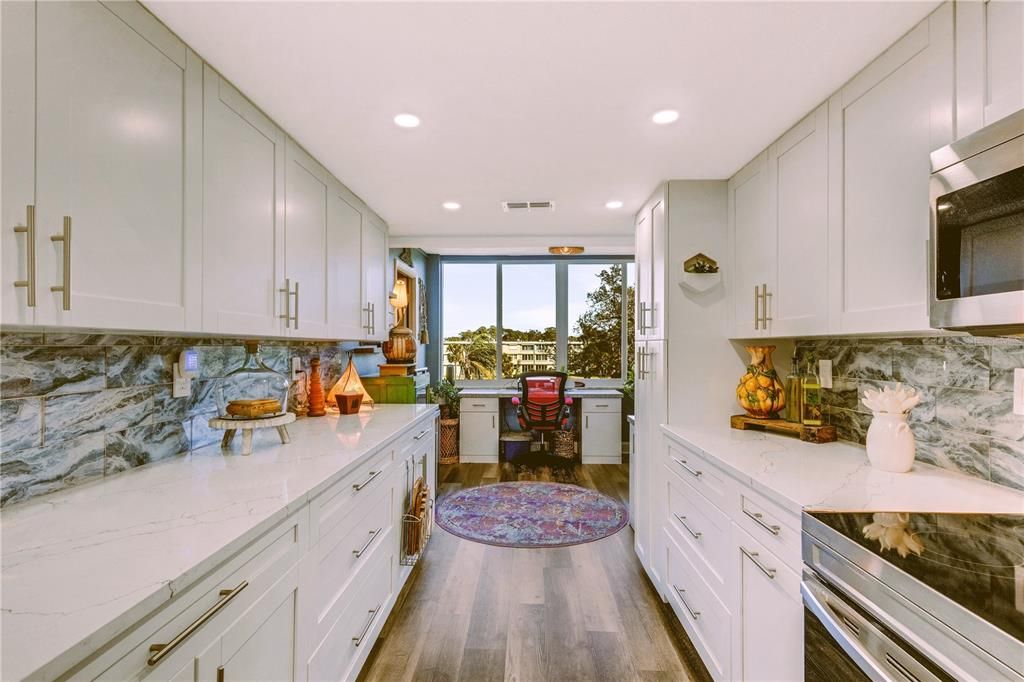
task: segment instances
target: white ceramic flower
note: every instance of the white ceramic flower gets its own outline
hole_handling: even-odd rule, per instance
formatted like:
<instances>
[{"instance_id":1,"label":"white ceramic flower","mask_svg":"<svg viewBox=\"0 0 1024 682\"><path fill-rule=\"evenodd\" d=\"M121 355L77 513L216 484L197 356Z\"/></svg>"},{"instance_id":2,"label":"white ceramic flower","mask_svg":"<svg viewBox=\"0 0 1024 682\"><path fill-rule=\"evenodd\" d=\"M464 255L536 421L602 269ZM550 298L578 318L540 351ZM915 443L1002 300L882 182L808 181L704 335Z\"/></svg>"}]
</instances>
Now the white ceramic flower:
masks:
<instances>
[{"instance_id":1,"label":"white ceramic flower","mask_svg":"<svg viewBox=\"0 0 1024 682\"><path fill-rule=\"evenodd\" d=\"M870 540L878 540L883 551L895 548L900 557L905 558L912 552L917 555L922 555L924 547L919 538L908 529L910 515L906 513L877 512L873 516L873 522L862 529L865 537Z\"/></svg>"}]
</instances>

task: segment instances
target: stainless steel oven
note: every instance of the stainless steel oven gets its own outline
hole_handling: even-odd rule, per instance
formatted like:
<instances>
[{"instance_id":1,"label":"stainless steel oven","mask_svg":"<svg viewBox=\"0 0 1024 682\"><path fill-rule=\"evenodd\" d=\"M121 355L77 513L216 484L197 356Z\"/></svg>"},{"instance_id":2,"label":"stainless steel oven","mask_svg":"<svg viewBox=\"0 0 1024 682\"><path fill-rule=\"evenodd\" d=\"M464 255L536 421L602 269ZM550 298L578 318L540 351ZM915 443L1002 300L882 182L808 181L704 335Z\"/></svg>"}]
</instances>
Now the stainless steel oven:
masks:
<instances>
[{"instance_id":1,"label":"stainless steel oven","mask_svg":"<svg viewBox=\"0 0 1024 682\"><path fill-rule=\"evenodd\" d=\"M929 277L930 319L932 327L998 334L1024 334L1024 114L1022 110L931 154L931 229Z\"/></svg>"}]
</instances>

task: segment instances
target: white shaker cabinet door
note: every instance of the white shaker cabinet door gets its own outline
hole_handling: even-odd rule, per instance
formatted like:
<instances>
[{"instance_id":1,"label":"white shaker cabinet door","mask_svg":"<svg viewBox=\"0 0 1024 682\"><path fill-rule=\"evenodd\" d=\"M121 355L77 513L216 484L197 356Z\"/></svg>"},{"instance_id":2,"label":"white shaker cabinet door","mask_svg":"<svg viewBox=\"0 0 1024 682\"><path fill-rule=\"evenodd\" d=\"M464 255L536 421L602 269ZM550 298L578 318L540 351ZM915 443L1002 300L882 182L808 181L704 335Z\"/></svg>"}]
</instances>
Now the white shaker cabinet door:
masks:
<instances>
[{"instance_id":1,"label":"white shaker cabinet door","mask_svg":"<svg viewBox=\"0 0 1024 682\"><path fill-rule=\"evenodd\" d=\"M771 311L769 329L772 336L791 336L828 333L828 300L827 277L828 255L828 105L824 104L787 133L768 149L768 173L770 192L770 214L777 222L776 238L777 272L773 295L769 300ZM742 301L744 292L741 286L739 293Z\"/></svg>"},{"instance_id":2,"label":"white shaker cabinet door","mask_svg":"<svg viewBox=\"0 0 1024 682\"><path fill-rule=\"evenodd\" d=\"M286 149L285 197L285 273L286 283L282 283L285 309L290 319L286 323L288 333L295 336L324 338L330 336L328 303L327 264L327 218L329 174L290 138Z\"/></svg>"},{"instance_id":3,"label":"white shaker cabinet door","mask_svg":"<svg viewBox=\"0 0 1024 682\"><path fill-rule=\"evenodd\" d=\"M43 297L40 281L34 269L42 243L34 224L35 198L34 178L35 150L35 4L26 2L1 2L0 8L0 63L2 67L0 100L3 104L0 152L0 182L2 186L0 198L0 259L2 294L0 298L0 323L7 325L28 325L34 323L37 300Z\"/></svg>"},{"instance_id":4,"label":"white shaker cabinet door","mask_svg":"<svg viewBox=\"0 0 1024 682\"><path fill-rule=\"evenodd\" d=\"M979 2L955 2L956 38L957 138L965 136L1010 114L1024 108L1024 4L1018 0L986 0Z\"/></svg>"},{"instance_id":5,"label":"white shaker cabinet door","mask_svg":"<svg viewBox=\"0 0 1024 682\"><path fill-rule=\"evenodd\" d=\"M204 223L203 332L254 335L279 335L284 333L283 315L284 259L284 193L285 139L282 131L213 70L206 66L204 89Z\"/></svg>"},{"instance_id":6,"label":"white shaker cabinet door","mask_svg":"<svg viewBox=\"0 0 1024 682\"><path fill-rule=\"evenodd\" d=\"M362 311L365 304L362 298L361 232L363 216L358 203L335 179L331 181L328 191L327 216L327 287L327 297L330 314L330 338L361 339L365 333L366 318Z\"/></svg>"},{"instance_id":7,"label":"white shaker cabinet door","mask_svg":"<svg viewBox=\"0 0 1024 682\"><path fill-rule=\"evenodd\" d=\"M829 103L829 199L830 261L829 266L830 331L834 333L878 333L929 330L926 300L927 243L929 228L929 197L930 151L951 142L953 115L953 30L951 5L943 5L850 81Z\"/></svg>"},{"instance_id":8,"label":"white shaker cabinet door","mask_svg":"<svg viewBox=\"0 0 1024 682\"><path fill-rule=\"evenodd\" d=\"M497 461L498 455L499 434L498 417L497 412L467 412L463 411L460 415L460 455L464 461L477 462L486 462Z\"/></svg>"},{"instance_id":9,"label":"white shaker cabinet door","mask_svg":"<svg viewBox=\"0 0 1024 682\"><path fill-rule=\"evenodd\" d=\"M737 338L748 338L766 335L764 318L772 316L765 313L770 303L766 295L774 289L777 264L775 219L771 212L767 152L763 152L728 181L729 235L733 262L732 287L732 330L730 336Z\"/></svg>"},{"instance_id":10,"label":"white shaker cabinet door","mask_svg":"<svg viewBox=\"0 0 1024 682\"><path fill-rule=\"evenodd\" d=\"M363 290L364 308L363 313L366 317L366 325L362 338L369 340L385 340L388 336L388 310L387 267L388 253L386 229L368 213L363 216L361 249L362 255Z\"/></svg>"},{"instance_id":11,"label":"white shaker cabinet door","mask_svg":"<svg viewBox=\"0 0 1024 682\"><path fill-rule=\"evenodd\" d=\"M650 207L646 205L637 215L635 223L635 273L636 278L635 289L635 338L637 342L648 339L646 328L648 322L647 312L651 301L652 233Z\"/></svg>"},{"instance_id":12,"label":"white shaker cabinet door","mask_svg":"<svg viewBox=\"0 0 1024 682\"><path fill-rule=\"evenodd\" d=\"M175 331L198 327L200 311L200 188L202 92L201 60L138 3L37 2L36 99L36 215L39 300L36 322L56 325Z\"/></svg>"}]
</instances>

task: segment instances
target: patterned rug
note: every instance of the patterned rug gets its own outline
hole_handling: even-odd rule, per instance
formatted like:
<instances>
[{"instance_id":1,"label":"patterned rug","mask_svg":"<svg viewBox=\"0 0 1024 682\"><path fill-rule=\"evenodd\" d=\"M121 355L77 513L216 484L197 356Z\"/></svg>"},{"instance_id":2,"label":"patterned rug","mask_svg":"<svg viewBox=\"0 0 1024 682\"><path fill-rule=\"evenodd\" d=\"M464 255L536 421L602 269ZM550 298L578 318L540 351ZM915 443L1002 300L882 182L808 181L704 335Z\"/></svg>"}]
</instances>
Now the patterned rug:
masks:
<instances>
[{"instance_id":1,"label":"patterned rug","mask_svg":"<svg viewBox=\"0 0 1024 682\"><path fill-rule=\"evenodd\" d=\"M627 524L627 510L621 503L595 490L559 483L518 481L499 483L466 489L444 497L438 502L436 516L438 525L458 537L490 545L524 548L557 547L586 543L613 535Z\"/></svg>"}]
</instances>

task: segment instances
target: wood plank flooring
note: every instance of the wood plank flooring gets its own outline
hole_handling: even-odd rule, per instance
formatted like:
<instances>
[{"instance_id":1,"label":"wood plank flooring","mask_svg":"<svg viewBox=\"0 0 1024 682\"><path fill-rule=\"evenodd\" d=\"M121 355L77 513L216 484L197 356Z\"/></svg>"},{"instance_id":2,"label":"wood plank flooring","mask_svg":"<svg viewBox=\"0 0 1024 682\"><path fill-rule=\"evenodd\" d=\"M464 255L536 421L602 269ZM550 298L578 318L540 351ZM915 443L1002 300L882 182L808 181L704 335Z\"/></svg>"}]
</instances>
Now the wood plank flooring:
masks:
<instances>
[{"instance_id":1,"label":"wood plank flooring","mask_svg":"<svg viewBox=\"0 0 1024 682\"><path fill-rule=\"evenodd\" d=\"M660 600L633 551L633 534L629 526L610 538L567 548L525 549L493 547L460 539L436 527L430 544L384 628L359 679L371 681L420 680L469 681L674 680L709 679L674 615ZM439 497L459 489L507 480L559 480L593 488L626 502L628 494L628 468L624 465L571 465L553 466L513 465L505 463L439 466Z\"/></svg>"}]
</instances>

